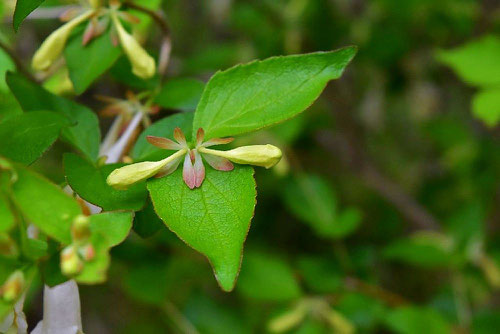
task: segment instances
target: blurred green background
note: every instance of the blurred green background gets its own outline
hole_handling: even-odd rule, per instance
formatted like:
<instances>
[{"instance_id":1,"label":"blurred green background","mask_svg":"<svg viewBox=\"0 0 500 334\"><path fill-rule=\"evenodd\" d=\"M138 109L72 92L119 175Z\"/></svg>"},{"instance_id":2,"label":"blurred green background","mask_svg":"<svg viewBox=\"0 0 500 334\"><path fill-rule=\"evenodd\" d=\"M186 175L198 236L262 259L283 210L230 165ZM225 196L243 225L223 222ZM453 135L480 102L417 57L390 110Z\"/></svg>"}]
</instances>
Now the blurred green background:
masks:
<instances>
[{"instance_id":1,"label":"blurred green background","mask_svg":"<svg viewBox=\"0 0 500 334\"><path fill-rule=\"evenodd\" d=\"M264 333L271 331L294 333L496 333L500 330L499 294L500 282L500 133L497 125L500 118L500 4L498 0L164 0L161 5L171 27L173 52L167 75L197 78L206 81L215 71L258 58L339 48L348 45L357 45L360 51L341 79L330 84L317 102L301 116L279 126L238 140L255 143L272 143L283 148L286 158L273 172L257 170L258 204L246 245L241 274L234 292L227 294L219 290L208 262L163 227L147 239L134 234L112 252L113 261L107 284L80 288L85 333ZM14 1L2 0L0 7L3 19L0 38L12 46L26 64L43 39L59 24L56 20L29 19L15 36L10 23ZM77 100L99 110L96 93L121 97L126 89L120 82L118 70L112 71ZM61 157L63 149L58 143L35 167L58 183L63 181ZM14 67L10 59L0 51L0 108L8 112L19 108L3 79L4 72ZM33 325L42 317L41 289L34 289L26 312ZM153 48L160 35L154 28L149 39ZM47 85L56 91L62 83L53 78ZM61 5L60 1L47 0L45 6ZM160 117L175 111L163 110Z\"/></svg>"}]
</instances>

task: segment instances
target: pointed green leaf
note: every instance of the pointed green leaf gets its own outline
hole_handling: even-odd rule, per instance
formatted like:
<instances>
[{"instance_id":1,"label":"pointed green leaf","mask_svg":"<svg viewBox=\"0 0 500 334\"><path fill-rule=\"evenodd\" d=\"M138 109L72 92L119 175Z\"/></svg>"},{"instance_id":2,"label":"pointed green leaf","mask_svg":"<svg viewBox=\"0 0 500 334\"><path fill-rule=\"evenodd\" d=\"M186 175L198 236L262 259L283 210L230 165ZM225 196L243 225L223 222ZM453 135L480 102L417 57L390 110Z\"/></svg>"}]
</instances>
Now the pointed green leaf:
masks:
<instances>
[{"instance_id":1,"label":"pointed green leaf","mask_svg":"<svg viewBox=\"0 0 500 334\"><path fill-rule=\"evenodd\" d=\"M12 92L23 109L28 112L45 110L52 111L65 116L76 125L63 129L62 136L65 141L72 145L93 160L97 159L100 141L100 131L97 117L91 110L84 106L67 99L58 96L51 93L25 78L19 74L11 73L7 73L7 82Z\"/></svg>"},{"instance_id":2,"label":"pointed green leaf","mask_svg":"<svg viewBox=\"0 0 500 334\"><path fill-rule=\"evenodd\" d=\"M62 128L69 125L68 119L61 115L51 112L39 111L37 112L25 113L10 118L4 122L0 123L0 155L1 155L13 161L25 164L30 164L37 160L58 138Z\"/></svg>"},{"instance_id":3,"label":"pointed green leaf","mask_svg":"<svg viewBox=\"0 0 500 334\"><path fill-rule=\"evenodd\" d=\"M41 5L44 1L45 0L17 0L16 4L15 13L14 11L13 25L16 32L19 28L19 27L26 17L33 11Z\"/></svg>"},{"instance_id":4,"label":"pointed green leaf","mask_svg":"<svg viewBox=\"0 0 500 334\"><path fill-rule=\"evenodd\" d=\"M226 291L231 291L234 287L239 271L242 255L243 247L253 214L256 201L256 191L252 168L237 166L232 172L222 172L207 168L205 180L200 188L191 191L182 180L182 170L178 169L174 174L148 182L148 187L156 212L169 228L185 242L196 250L207 256L213 268L219 285Z\"/></svg>"},{"instance_id":5,"label":"pointed green leaf","mask_svg":"<svg viewBox=\"0 0 500 334\"><path fill-rule=\"evenodd\" d=\"M69 244L71 241L70 228L75 217L81 214L81 208L75 199L65 193L57 186L40 175L16 164L16 171L18 175L17 181L12 184L12 194L14 202L28 222L32 223L49 236L64 244Z\"/></svg>"},{"instance_id":6,"label":"pointed green leaf","mask_svg":"<svg viewBox=\"0 0 500 334\"><path fill-rule=\"evenodd\" d=\"M77 94L82 94L91 84L114 64L122 53L120 47L113 46L109 31L92 40L88 45L82 45L83 34L79 35L71 40L66 47L64 52L70 76L74 89Z\"/></svg>"},{"instance_id":7,"label":"pointed green leaf","mask_svg":"<svg viewBox=\"0 0 500 334\"><path fill-rule=\"evenodd\" d=\"M144 206L147 196L147 192L144 181L135 185L124 191L115 189L111 187L106 183L106 179L111 172L117 168L121 167L125 164L111 164L98 167L89 160L72 153L65 154L63 159L66 177L68 182L74 191L85 200L97 206L101 207L104 211L123 210L139 210Z\"/></svg>"},{"instance_id":8,"label":"pointed green leaf","mask_svg":"<svg viewBox=\"0 0 500 334\"><path fill-rule=\"evenodd\" d=\"M228 70L216 73L210 80L205 89L196 111L193 126L193 137L198 128L203 128L207 138L231 136L253 131L279 123L295 116L309 107L319 96L329 81L340 77L346 67L356 53L356 47L348 47L336 51L279 57L275 57L264 60L236 66Z\"/></svg>"},{"instance_id":9,"label":"pointed green leaf","mask_svg":"<svg viewBox=\"0 0 500 334\"><path fill-rule=\"evenodd\" d=\"M128 235L132 227L133 214L130 212L109 212L105 213L90 216L90 224L92 233L97 233L103 235L109 248L116 246L124 241Z\"/></svg>"}]
</instances>

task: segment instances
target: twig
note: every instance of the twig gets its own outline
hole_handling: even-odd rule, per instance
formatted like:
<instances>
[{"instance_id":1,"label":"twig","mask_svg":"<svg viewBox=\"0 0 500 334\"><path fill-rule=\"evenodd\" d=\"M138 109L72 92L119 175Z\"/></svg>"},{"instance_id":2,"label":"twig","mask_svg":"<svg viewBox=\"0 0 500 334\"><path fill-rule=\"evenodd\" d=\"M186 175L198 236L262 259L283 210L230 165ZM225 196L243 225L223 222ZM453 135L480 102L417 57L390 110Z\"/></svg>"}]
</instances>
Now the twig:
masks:
<instances>
[{"instance_id":1,"label":"twig","mask_svg":"<svg viewBox=\"0 0 500 334\"><path fill-rule=\"evenodd\" d=\"M336 104L335 109L336 120L338 120L339 132L334 134L332 131L322 131L317 136L318 143L322 146L335 158L339 157L344 164L351 170L356 172L361 178L367 186L373 190L397 208L400 213L417 229L435 230L439 230L440 226L437 220L399 185L395 182L384 175L377 168L365 152L364 144L361 140L364 131L356 124L347 108L340 108ZM338 101L337 97L333 95L331 100Z\"/></svg>"},{"instance_id":2,"label":"twig","mask_svg":"<svg viewBox=\"0 0 500 334\"><path fill-rule=\"evenodd\" d=\"M38 83L38 81L24 65L20 60L19 58L10 47L1 40L0 41L0 48L11 58L15 65L17 70L22 74L24 75L30 80L36 83Z\"/></svg>"},{"instance_id":3,"label":"twig","mask_svg":"<svg viewBox=\"0 0 500 334\"><path fill-rule=\"evenodd\" d=\"M385 302L388 306L396 307L404 305L409 303L405 298L399 295L384 289L379 286L370 284L353 277L347 277L345 280L345 286L349 289L360 292L366 295Z\"/></svg>"},{"instance_id":4,"label":"twig","mask_svg":"<svg viewBox=\"0 0 500 334\"><path fill-rule=\"evenodd\" d=\"M192 323L181 313L173 303L167 301L164 305L163 309L165 313L174 323L183 334L199 334L199 333Z\"/></svg>"}]
</instances>

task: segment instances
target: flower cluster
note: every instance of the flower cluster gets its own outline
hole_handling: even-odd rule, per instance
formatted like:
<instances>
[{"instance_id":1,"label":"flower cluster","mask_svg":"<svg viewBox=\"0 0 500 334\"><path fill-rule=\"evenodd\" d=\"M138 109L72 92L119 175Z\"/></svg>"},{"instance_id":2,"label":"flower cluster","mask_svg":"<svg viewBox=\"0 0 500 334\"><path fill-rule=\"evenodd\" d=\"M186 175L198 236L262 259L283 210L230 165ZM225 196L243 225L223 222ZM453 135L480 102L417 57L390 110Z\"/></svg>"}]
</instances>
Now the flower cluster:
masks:
<instances>
[{"instance_id":1,"label":"flower cluster","mask_svg":"<svg viewBox=\"0 0 500 334\"><path fill-rule=\"evenodd\" d=\"M215 138L204 141L204 129L198 129L195 147L190 146L180 128L175 128L174 133L174 141L167 138L148 136L147 139L150 144L165 150L175 150L176 152L163 160L152 162L148 161L131 164L115 170L108 176L107 183L117 189L125 189L135 183L154 176L159 177L165 176L174 172L183 160L183 180L190 189L197 188L201 186L205 177L205 169L203 159L213 168L220 171L230 171L234 168L233 163L253 165L267 168L271 168L279 162L282 156L281 150L273 145L255 145L239 147L228 151L213 150L208 147L231 143L233 138Z\"/></svg>"},{"instance_id":2,"label":"flower cluster","mask_svg":"<svg viewBox=\"0 0 500 334\"><path fill-rule=\"evenodd\" d=\"M156 64L154 59L144 50L136 39L126 31L121 22L122 19L133 24L138 22L137 18L126 12L120 10L121 5L118 0L110 0L108 7L103 6L100 0L88 0L87 5L76 9L72 9L63 14L62 19L67 22L47 37L35 54L32 61L32 65L35 70L44 71L48 69L60 56L72 31L78 26L84 22L88 21L83 38L83 44L85 45L93 39L106 31L111 22L112 35L114 43L120 44L131 63L133 73L139 77L146 79L154 76L156 69Z\"/></svg>"},{"instance_id":3,"label":"flower cluster","mask_svg":"<svg viewBox=\"0 0 500 334\"><path fill-rule=\"evenodd\" d=\"M79 274L83 270L85 262L91 261L95 256L95 250L90 241L91 234L89 217L81 215L76 217L71 228L71 232L73 243L65 248L61 253L61 269L62 273L68 276L74 276Z\"/></svg>"}]
</instances>

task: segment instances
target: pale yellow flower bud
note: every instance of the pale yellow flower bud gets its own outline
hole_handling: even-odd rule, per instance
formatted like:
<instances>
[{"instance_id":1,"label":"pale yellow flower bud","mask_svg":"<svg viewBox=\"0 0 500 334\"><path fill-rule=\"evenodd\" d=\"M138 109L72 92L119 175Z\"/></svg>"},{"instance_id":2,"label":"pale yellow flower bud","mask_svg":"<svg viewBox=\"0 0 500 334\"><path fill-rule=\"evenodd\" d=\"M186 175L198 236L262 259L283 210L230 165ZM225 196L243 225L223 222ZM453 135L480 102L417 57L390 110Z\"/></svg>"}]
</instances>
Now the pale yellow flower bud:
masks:
<instances>
[{"instance_id":1,"label":"pale yellow flower bud","mask_svg":"<svg viewBox=\"0 0 500 334\"><path fill-rule=\"evenodd\" d=\"M240 164L246 164L270 168L276 165L280 160L282 156L281 150L273 145L268 144L266 145L258 145L244 146L228 151L221 151L209 149L202 147L198 148L199 152L202 153L209 154L225 158L233 162Z\"/></svg>"},{"instance_id":2,"label":"pale yellow flower bud","mask_svg":"<svg viewBox=\"0 0 500 334\"><path fill-rule=\"evenodd\" d=\"M96 9L101 7L102 3L101 5L101 0L89 0L89 2L92 8Z\"/></svg>"},{"instance_id":3,"label":"pale yellow flower bud","mask_svg":"<svg viewBox=\"0 0 500 334\"><path fill-rule=\"evenodd\" d=\"M125 30L115 13L112 16L118 35L120 43L132 66L132 72L136 75L141 78L146 79L153 77L156 71L156 63L154 59L145 51L136 39Z\"/></svg>"},{"instance_id":4,"label":"pale yellow flower bud","mask_svg":"<svg viewBox=\"0 0 500 334\"><path fill-rule=\"evenodd\" d=\"M163 160L155 162L142 162L129 165L116 169L107 177L107 184L117 189L126 189L133 184L149 178L157 174L166 166L171 162L181 157L186 153L186 149L182 149Z\"/></svg>"},{"instance_id":5,"label":"pale yellow flower bud","mask_svg":"<svg viewBox=\"0 0 500 334\"><path fill-rule=\"evenodd\" d=\"M83 215L79 215L74 219L73 224L71 228L71 232L73 240L73 241L80 242L84 242L88 240L90 238L91 234L90 225L90 221L88 217Z\"/></svg>"},{"instance_id":6,"label":"pale yellow flower bud","mask_svg":"<svg viewBox=\"0 0 500 334\"><path fill-rule=\"evenodd\" d=\"M25 279L24 274L21 270L17 270L12 273L6 281L0 288L0 294L3 300L10 303L13 302L20 297L24 289L25 285Z\"/></svg>"},{"instance_id":7,"label":"pale yellow flower bud","mask_svg":"<svg viewBox=\"0 0 500 334\"><path fill-rule=\"evenodd\" d=\"M34 55L32 62L32 67L36 70L42 71L48 69L61 54L66 44L68 38L75 27L76 27L84 21L90 18L95 12L93 9L84 13L65 24L48 36Z\"/></svg>"},{"instance_id":8,"label":"pale yellow flower bud","mask_svg":"<svg viewBox=\"0 0 500 334\"><path fill-rule=\"evenodd\" d=\"M64 249L61 253L60 260L61 260L60 265L61 271L64 275L69 276L74 276L80 273L83 269L84 263L80 257L77 250L75 246L71 245Z\"/></svg>"}]
</instances>

